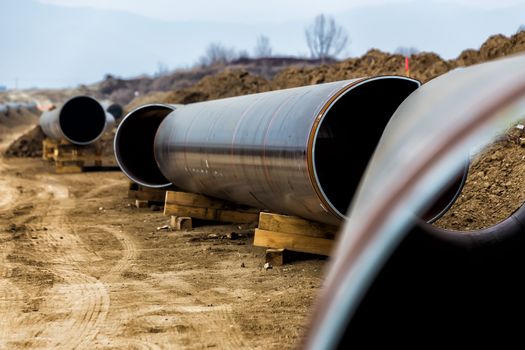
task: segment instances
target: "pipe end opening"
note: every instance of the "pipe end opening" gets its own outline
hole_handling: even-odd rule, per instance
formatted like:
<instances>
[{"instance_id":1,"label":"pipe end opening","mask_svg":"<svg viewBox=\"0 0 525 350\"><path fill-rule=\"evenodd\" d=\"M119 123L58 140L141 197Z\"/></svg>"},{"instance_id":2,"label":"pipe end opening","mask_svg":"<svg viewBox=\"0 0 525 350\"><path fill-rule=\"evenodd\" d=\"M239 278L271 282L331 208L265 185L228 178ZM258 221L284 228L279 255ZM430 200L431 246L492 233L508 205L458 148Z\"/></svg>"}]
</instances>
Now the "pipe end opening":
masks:
<instances>
[{"instance_id":1,"label":"pipe end opening","mask_svg":"<svg viewBox=\"0 0 525 350\"><path fill-rule=\"evenodd\" d=\"M87 96L78 96L67 101L62 108L59 118L60 127L65 137L71 142L78 145L86 145L95 141L102 135L105 130L106 124L106 114L99 102L92 98Z\"/></svg>"},{"instance_id":2,"label":"pipe end opening","mask_svg":"<svg viewBox=\"0 0 525 350\"><path fill-rule=\"evenodd\" d=\"M332 101L325 112L317 128L313 146L313 166L317 185L321 192L325 203L343 220L356 190L388 122L401 103L414 91L421 85L417 80L398 76L384 76L364 80L348 88Z\"/></svg>"},{"instance_id":3,"label":"pipe end opening","mask_svg":"<svg viewBox=\"0 0 525 350\"><path fill-rule=\"evenodd\" d=\"M174 106L155 104L140 107L131 112L123 119L118 128L115 137L115 145L114 147L116 159L121 169L130 179L139 184L147 187L158 188L169 187L171 184L161 172L155 158L154 149L154 144L155 136L160 125L166 116L174 110Z\"/></svg>"}]
</instances>

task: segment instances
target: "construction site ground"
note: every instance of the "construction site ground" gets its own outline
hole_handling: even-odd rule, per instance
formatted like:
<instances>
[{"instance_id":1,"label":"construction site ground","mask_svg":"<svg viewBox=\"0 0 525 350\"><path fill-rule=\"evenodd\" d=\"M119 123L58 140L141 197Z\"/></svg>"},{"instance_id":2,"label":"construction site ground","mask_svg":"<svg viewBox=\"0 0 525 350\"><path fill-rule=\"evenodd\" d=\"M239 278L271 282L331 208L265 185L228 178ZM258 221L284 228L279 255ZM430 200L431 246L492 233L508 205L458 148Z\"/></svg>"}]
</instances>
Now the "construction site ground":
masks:
<instances>
[{"instance_id":1,"label":"construction site ground","mask_svg":"<svg viewBox=\"0 0 525 350\"><path fill-rule=\"evenodd\" d=\"M170 221L162 212L135 208L127 197L128 181L121 172L93 172L74 174L54 174L52 166L34 158L6 158L0 156L0 297L0 349L58 348L69 349L153 349L172 348L195 349L209 348L232 349L280 349L295 348L307 323L307 317L320 286L326 260L311 258L264 270L264 249L251 246L253 228L243 225L199 226L188 232L175 232L160 228ZM10 130L1 141L0 152L30 127L26 125ZM231 232L239 232L239 239L227 239Z\"/></svg>"}]
</instances>

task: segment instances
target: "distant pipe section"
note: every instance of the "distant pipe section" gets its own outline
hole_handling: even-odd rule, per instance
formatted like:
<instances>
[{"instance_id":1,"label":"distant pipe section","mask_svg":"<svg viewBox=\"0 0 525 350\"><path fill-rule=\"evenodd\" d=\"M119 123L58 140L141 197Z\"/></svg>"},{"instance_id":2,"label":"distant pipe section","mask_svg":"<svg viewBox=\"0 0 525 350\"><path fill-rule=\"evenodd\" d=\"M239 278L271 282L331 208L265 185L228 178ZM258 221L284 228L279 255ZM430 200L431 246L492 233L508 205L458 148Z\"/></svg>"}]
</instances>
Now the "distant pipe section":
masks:
<instances>
[{"instance_id":1,"label":"distant pipe section","mask_svg":"<svg viewBox=\"0 0 525 350\"><path fill-rule=\"evenodd\" d=\"M87 145L94 142L100 138L104 132L111 129L115 121L114 117L109 113L107 113L103 106L94 98L86 96L77 96L70 99L61 106L50 111L44 112L40 119L40 125L44 133L50 138L57 140L65 140L77 145Z\"/></svg>"},{"instance_id":2,"label":"distant pipe section","mask_svg":"<svg viewBox=\"0 0 525 350\"><path fill-rule=\"evenodd\" d=\"M174 109L145 106L131 112L122 122L117 132L115 143L116 157L123 171L135 182L149 187L161 187L173 184L182 189L257 207L331 224L339 224L344 218L353 195L386 125L400 104L421 85L417 80L396 76L381 76L343 81L197 103ZM458 190L442 204L447 207L457 197ZM147 145L154 140L154 149ZM456 186L463 186L461 180Z\"/></svg>"},{"instance_id":3,"label":"distant pipe section","mask_svg":"<svg viewBox=\"0 0 525 350\"><path fill-rule=\"evenodd\" d=\"M123 113L123 109L121 105L116 103L113 103L109 101L104 101L103 100L102 105L106 111L107 112L113 116L115 120L119 120L122 117Z\"/></svg>"}]
</instances>

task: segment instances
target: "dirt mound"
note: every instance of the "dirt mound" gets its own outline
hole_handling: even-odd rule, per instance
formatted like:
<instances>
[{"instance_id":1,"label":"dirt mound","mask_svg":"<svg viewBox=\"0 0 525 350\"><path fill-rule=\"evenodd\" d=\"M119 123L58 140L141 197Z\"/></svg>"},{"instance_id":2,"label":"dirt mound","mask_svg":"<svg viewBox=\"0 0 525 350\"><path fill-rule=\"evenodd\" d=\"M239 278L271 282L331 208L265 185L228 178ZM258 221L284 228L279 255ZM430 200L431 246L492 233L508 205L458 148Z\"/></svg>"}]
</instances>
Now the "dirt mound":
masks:
<instances>
[{"instance_id":1,"label":"dirt mound","mask_svg":"<svg viewBox=\"0 0 525 350\"><path fill-rule=\"evenodd\" d=\"M141 96L140 96L132 100L129 104L125 106L124 111L125 114L142 105L157 103L165 101L166 99L170 94L170 92L155 92L153 93L148 94Z\"/></svg>"},{"instance_id":2,"label":"dirt mound","mask_svg":"<svg viewBox=\"0 0 525 350\"><path fill-rule=\"evenodd\" d=\"M489 146L473 159L465 186L460 197L452 207L436 224L440 227L458 230L473 230L487 227L495 224L505 219L521 206L525 199L525 131L514 127L508 131L505 135Z\"/></svg>"},{"instance_id":3,"label":"dirt mound","mask_svg":"<svg viewBox=\"0 0 525 350\"><path fill-rule=\"evenodd\" d=\"M511 48L509 49L509 53L511 54L525 51L525 31L522 31L518 33L511 37Z\"/></svg>"},{"instance_id":4,"label":"dirt mound","mask_svg":"<svg viewBox=\"0 0 525 350\"><path fill-rule=\"evenodd\" d=\"M482 60L480 53L478 50L471 49L467 49L462 52L455 60L449 61L455 66L469 66L481 62Z\"/></svg>"},{"instance_id":5,"label":"dirt mound","mask_svg":"<svg viewBox=\"0 0 525 350\"><path fill-rule=\"evenodd\" d=\"M485 61L505 56L509 53L512 47L512 40L504 35L499 34L490 37L480 48L479 52L482 60Z\"/></svg>"},{"instance_id":6,"label":"dirt mound","mask_svg":"<svg viewBox=\"0 0 525 350\"><path fill-rule=\"evenodd\" d=\"M4 153L6 157L42 157L42 141L44 140L45 136L42 130L39 125L38 125L20 137L11 144Z\"/></svg>"},{"instance_id":7,"label":"dirt mound","mask_svg":"<svg viewBox=\"0 0 525 350\"><path fill-rule=\"evenodd\" d=\"M339 62L313 66L309 65L301 66L297 65L283 69L269 80L261 76L251 74L246 70L227 69L213 75L205 76L195 84L177 89L165 94L158 92L136 98L128 105L128 109L146 103L157 102L186 104L208 100L260 92L329 82L378 75L405 75L405 57L398 54L390 54L376 49L372 49L362 56L357 58L352 58ZM457 67L475 64L525 50L525 32L521 32L509 38L502 35L496 35L489 38L478 50L468 49L462 52L457 58L450 60L445 60L435 53L425 52L415 54L410 57L410 76L424 83Z\"/></svg>"},{"instance_id":8,"label":"dirt mound","mask_svg":"<svg viewBox=\"0 0 525 350\"><path fill-rule=\"evenodd\" d=\"M163 102L170 103L178 103L185 104L214 99L230 97L260 92L269 91L270 86L267 80L263 77L252 75L244 70L227 70L212 76L207 76L202 79L196 84L190 87L176 90L166 96Z\"/></svg>"}]
</instances>

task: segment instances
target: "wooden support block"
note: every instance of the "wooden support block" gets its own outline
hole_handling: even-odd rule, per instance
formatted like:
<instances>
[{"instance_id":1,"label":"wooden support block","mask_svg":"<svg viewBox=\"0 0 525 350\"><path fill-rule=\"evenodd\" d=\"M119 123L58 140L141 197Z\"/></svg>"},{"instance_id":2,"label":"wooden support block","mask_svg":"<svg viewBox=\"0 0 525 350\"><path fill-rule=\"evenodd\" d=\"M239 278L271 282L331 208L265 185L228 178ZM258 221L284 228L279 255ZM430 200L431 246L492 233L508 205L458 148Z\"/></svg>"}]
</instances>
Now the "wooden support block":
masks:
<instances>
[{"instance_id":1,"label":"wooden support block","mask_svg":"<svg viewBox=\"0 0 525 350\"><path fill-rule=\"evenodd\" d=\"M172 204L184 206L189 207L195 207L217 209L225 208L228 203L220 200L208 197L203 195L193 193L174 191L166 191L165 200L165 204Z\"/></svg>"},{"instance_id":2,"label":"wooden support block","mask_svg":"<svg viewBox=\"0 0 525 350\"><path fill-rule=\"evenodd\" d=\"M258 212L254 211L228 210L208 208L209 207L194 207L175 204L170 204L166 203L164 207L164 215L168 215L185 216L204 220L237 223L250 223L257 222L259 216Z\"/></svg>"},{"instance_id":3,"label":"wooden support block","mask_svg":"<svg viewBox=\"0 0 525 350\"><path fill-rule=\"evenodd\" d=\"M192 219L191 217L187 217L171 216L170 221L170 225L174 231L187 231L192 230Z\"/></svg>"},{"instance_id":4,"label":"wooden support block","mask_svg":"<svg viewBox=\"0 0 525 350\"><path fill-rule=\"evenodd\" d=\"M85 146L80 146L74 145L65 141L58 141L46 138L42 143L42 158L45 160L51 160L55 161L56 173L75 173L82 172L87 167L113 167L117 166L115 156L103 155L104 148L99 144L97 143Z\"/></svg>"},{"instance_id":5,"label":"wooden support block","mask_svg":"<svg viewBox=\"0 0 525 350\"><path fill-rule=\"evenodd\" d=\"M164 215L171 215L189 217L197 219L234 223L250 223L257 222L259 217L259 210L248 208L249 209L241 208L236 204L198 194L175 191L166 191L164 210Z\"/></svg>"},{"instance_id":6,"label":"wooden support block","mask_svg":"<svg viewBox=\"0 0 525 350\"><path fill-rule=\"evenodd\" d=\"M253 210L255 211L246 211L238 210L240 211L232 210L226 210L219 209L217 212L217 216L215 220L223 222L240 223L238 224L245 223L254 223L258 221L259 217L259 211Z\"/></svg>"},{"instance_id":7,"label":"wooden support block","mask_svg":"<svg viewBox=\"0 0 525 350\"><path fill-rule=\"evenodd\" d=\"M267 249L265 255L265 262L266 262L273 266L282 266L285 262L284 255L285 257L285 249Z\"/></svg>"},{"instance_id":8,"label":"wooden support block","mask_svg":"<svg viewBox=\"0 0 525 350\"><path fill-rule=\"evenodd\" d=\"M333 238L338 229L337 227L325 224L309 221L298 217L264 212L260 212L258 228L268 231L282 232L287 233L302 234L314 237L325 238Z\"/></svg>"},{"instance_id":9,"label":"wooden support block","mask_svg":"<svg viewBox=\"0 0 525 350\"><path fill-rule=\"evenodd\" d=\"M164 191L155 190L151 191L143 190L134 191L132 190L128 190L128 198L132 199L149 200L147 201L162 203L164 195Z\"/></svg>"},{"instance_id":10,"label":"wooden support block","mask_svg":"<svg viewBox=\"0 0 525 350\"><path fill-rule=\"evenodd\" d=\"M81 166L77 165L59 165L57 164L55 168L55 172L58 174L75 173L81 173L83 169L82 168Z\"/></svg>"},{"instance_id":11,"label":"wooden support block","mask_svg":"<svg viewBox=\"0 0 525 350\"><path fill-rule=\"evenodd\" d=\"M161 189L149 188L133 183L133 185L130 184L128 191L128 198L134 199L147 200L153 202L163 203L165 196L165 190Z\"/></svg>"},{"instance_id":12,"label":"wooden support block","mask_svg":"<svg viewBox=\"0 0 525 350\"><path fill-rule=\"evenodd\" d=\"M42 142L42 147L43 149L42 154L42 158L45 160L51 160L55 159L53 158L56 146L56 143L51 140L46 138Z\"/></svg>"},{"instance_id":13,"label":"wooden support block","mask_svg":"<svg viewBox=\"0 0 525 350\"><path fill-rule=\"evenodd\" d=\"M171 215L191 217L206 220L216 220L217 210L212 208L192 207L175 204L171 204L165 203L164 210L164 215Z\"/></svg>"},{"instance_id":14,"label":"wooden support block","mask_svg":"<svg viewBox=\"0 0 525 350\"><path fill-rule=\"evenodd\" d=\"M253 246L257 246L284 249L300 252L316 254L328 256L330 253L334 244L334 240L330 239L309 236L302 234L278 232L274 231L269 231L261 229L256 229L255 233Z\"/></svg>"},{"instance_id":15,"label":"wooden support block","mask_svg":"<svg viewBox=\"0 0 525 350\"><path fill-rule=\"evenodd\" d=\"M145 200L136 199L135 202L135 206L138 208L148 208L149 204L149 201Z\"/></svg>"}]
</instances>

